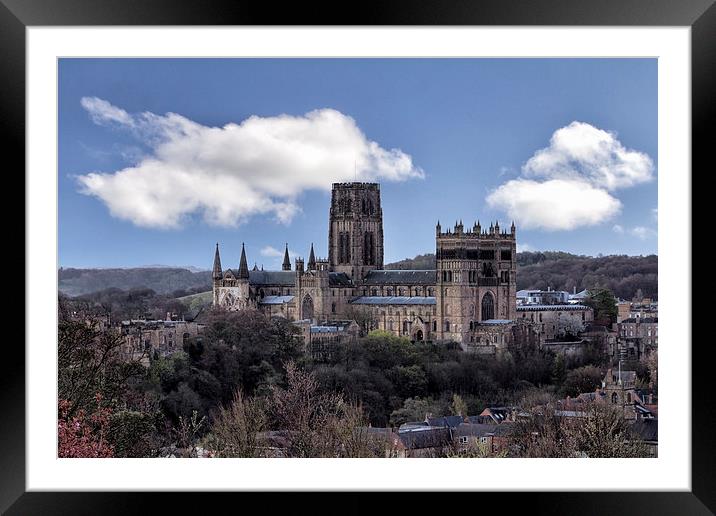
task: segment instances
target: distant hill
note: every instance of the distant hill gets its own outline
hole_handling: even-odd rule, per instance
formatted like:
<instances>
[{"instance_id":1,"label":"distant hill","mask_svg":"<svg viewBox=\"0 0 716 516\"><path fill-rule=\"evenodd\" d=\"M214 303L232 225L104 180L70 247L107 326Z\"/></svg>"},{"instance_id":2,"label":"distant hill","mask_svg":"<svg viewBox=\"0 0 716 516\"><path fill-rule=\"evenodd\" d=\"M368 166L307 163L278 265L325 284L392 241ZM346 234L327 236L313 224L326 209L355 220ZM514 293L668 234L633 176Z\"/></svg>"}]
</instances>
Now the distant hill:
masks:
<instances>
[{"instance_id":1,"label":"distant hill","mask_svg":"<svg viewBox=\"0 0 716 516\"><path fill-rule=\"evenodd\" d=\"M657 255L639 256L615 255L594 257L554 251L528 252L517 253L517 289L546 289L550 287L557 290L565 290L571 292L601 286L611 289L616 296L630 300L640 288L644 297L658 298L658 259ZM423 254L411 259L406 259L385 265L385 269L432 269L436 267L434 254Z\"/></svg>"},{"instance_id":2,"label":"distant hill","mask_svg":"<svg viewBox=\"0 0 716 516\"><path fill-rule=\"evenodd\" d=\"M59 291L69 296L77 296L111 288L118 288L124 290L136 288L149 288L160 294L171 294L178 290L183 290L189 293L211 290L211 271L194 272L183 268L155 267L135 268L89 269L63 268L58 269Z\"/></svg>"},{"instance_id":3,"label":"distant hill","mask_svg":"<svg viewBox=\"0 0 716 516\"><path fill-rule=\"evenodd\" d=\"M616 255L593 257L554 251L542 252L527 252L517 253L518 272L517 277L517 289L546 289L550 287L557 290L577 291L598 286L608 287L620 298L631 299L639 289L645 297L658 298L658 259L657 255L639 256ZM211 271L193 272L183 268L152 267L140 268L92 269L59 268L59 291L69 296L77 296L112 288L127 290L138 288L149 288L160 294L171 295L192 306L206 302L210 298L189 295L211 291ZM425 254L385 265L386 269L411 270L435 269L435 254Z\"/></svg>"}]
</instances>

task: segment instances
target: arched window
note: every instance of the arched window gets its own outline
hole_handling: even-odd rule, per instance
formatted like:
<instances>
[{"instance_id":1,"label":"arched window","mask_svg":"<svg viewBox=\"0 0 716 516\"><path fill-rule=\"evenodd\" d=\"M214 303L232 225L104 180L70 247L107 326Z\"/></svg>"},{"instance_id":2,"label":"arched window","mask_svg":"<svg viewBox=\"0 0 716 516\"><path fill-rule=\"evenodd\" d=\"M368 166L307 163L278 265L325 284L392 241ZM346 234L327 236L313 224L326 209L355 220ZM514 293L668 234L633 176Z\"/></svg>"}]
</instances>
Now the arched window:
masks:
<instances>
[{"instance_id":1,"label":"arched window","mask_svg":"<svg viewBox=\"0 0 716 516\"><path fill-rule=\"evenodd\" d=\"M434 332L437 331L437 321L433 321L432 328Z\"/></svg>"},{"instance_id":2,"label":"arched window","mask_svg":"<svg viewBox=\"0 0 716 516\"><path fill-rule=\"evenodd\" d=\"M378 295L377 290L378 289L373 288L371 291L371 295L375 297L376 296Z\"/></svg>"},{"instance_id":3,"label":"arched window","mask_svg":"<svg viewBox=\"0 0 716 516\"><path fill-rule=\"evenodd\" d=\"M336 312L336 304L334 301L331 306L331 312L335 314Z\"/></svg>"},{"instance_id":4,"label":"arched window","mask_svg":"<svg viewBox=\"0 0 716 516\"><path fill-rule=\"evenodd\" d=\"M388 330L392 331L394 329L393 327L394 321L391 319L389 319L388 324Z\"/></svg>"},{"instance_id":5,"label":"arched window","mask_svg":"<svg viewBox=\"0 0 716 516\"><path fill-rule=\"evenodd\" d=\"M448 332L450 331L450 323L447 319L444 324L445 324L445 331Z\"/></svg>"},{"instance_id":6,"label":"arched window","mask_svg":"<svg viewBox=\"0 0 716 516\"><path fill-rule=\"evenodd\" d=\"M312 319L314 312L314 306L313 301L310 295L306 295L303 300L302 305L302 319Z\"/></svg>"},{"instance_id":7,"label":"arched window","mask_svg":"<svg viewBox=\"0 0 716 516\"><path fill-rule=\"evenodd\" d=\"M618 400L618 396L616 392L614 392L611 397L611 401L613 404L617 404Z\"/></svg>"},{"instance_id":8,"label":"arched window","mask_svg":"<svg viewBox=\"0 0 716 516\"><path fill-rule=\"evenodd\" d=\"M481 320L484 321L494 319L495 315L494 308L494 298L492 293L488 292L482 297L481 310Z\"/></svg>"},{"instance_id":9,"label":"arched window","mask_svg":"<svg viewBox=\"0 0 716 516\"><path fill-rule=\"evenodd\" d=\"M388 289L387 287L387 294L388 296L392 296L393 294L393 289L389 287Z\"/></svg>"},{"instance_id":10,"label":"arched window","mask_svg":"<svg viewBox=\"0 0 716 516\"><path fill-rule=\"evenodd\" d=\"M407 321L403 321L403 333L406 334L408 333L409 326L409 322Z\"/></svg>"}]
</instances>

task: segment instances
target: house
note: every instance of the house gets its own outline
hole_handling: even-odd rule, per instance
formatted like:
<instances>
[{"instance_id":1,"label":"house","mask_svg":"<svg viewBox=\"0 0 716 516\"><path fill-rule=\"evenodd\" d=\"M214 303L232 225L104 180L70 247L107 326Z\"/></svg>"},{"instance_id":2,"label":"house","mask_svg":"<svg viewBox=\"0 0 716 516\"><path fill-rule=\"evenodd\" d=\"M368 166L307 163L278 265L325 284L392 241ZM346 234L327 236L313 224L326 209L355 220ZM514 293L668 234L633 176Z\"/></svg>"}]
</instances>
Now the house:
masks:
<instances>
[{"instance_id":1,"label":"house","mask_svg":"<svg viewBox=\"0 0 716 516\"><path fill-rule=\"evenodd\" d=\"M414 426L416 427L401 428L398 434L405 448L405 457L442 457L451 446L453 441L452 428L446 427Z\"/></svg>"},{"instance_id":2,"label":"house","mask_svg":"<svg viewBox=\"0 0 716 516\"><path fill-rule=\"evenodd\" d=\"M465 451L481 448L488 454L493 454L506 450L509 445L509 437L514 428L514 424L509 422L507 423L498 425L492 424L483 424L463 423L457 426L453 432L453 441L458 452L467 452Z\"/></svg>"}]
</instances>

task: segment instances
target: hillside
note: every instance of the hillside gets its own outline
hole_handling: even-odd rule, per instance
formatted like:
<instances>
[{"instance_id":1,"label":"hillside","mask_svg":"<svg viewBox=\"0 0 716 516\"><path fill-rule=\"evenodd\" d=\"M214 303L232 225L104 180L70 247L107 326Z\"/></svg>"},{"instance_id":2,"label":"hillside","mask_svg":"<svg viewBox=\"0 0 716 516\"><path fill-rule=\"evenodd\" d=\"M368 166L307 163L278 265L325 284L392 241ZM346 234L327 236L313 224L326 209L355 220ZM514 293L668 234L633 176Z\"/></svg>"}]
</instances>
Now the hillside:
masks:
<instances>
[{"instance_id":1,"label":"hillside","mask_svg":"<svg viewBox=\"0 0 716 516\"><path fill-rule=\"evenodd\" d=\"M178 268L142 267L144 268L90 269L60 268L58 271L59 291L69 296L77 296L111 288L118 288L125 290L136 288L149 288L160 294L171 294L178 290L187 291L183 295L211 289L211 271L192 272L186 269Z\"/></svg>"},{"instance_id":2,"label":"hillside","mask_svg":"<svg viewBox=\"0 0 716 516\"><path fill-rule=\"evenodd\" d=\"M658 298L658 259L657 255L641 256L616 255L599 257L582 256L561 252L525 252L517 254L517 289L545 289L549 287L558 290L576 291L597 286L608 286L618 297L631 299L640 288L645 297ZM122 269L85 269L59 268L59 291L69 296L77 296L112 288L127 290L138 288L149 288L160 294L180 298L183 303L200 303L206 299L183 298L187 295L211 291L211 271L194 272L180 268L159 268L146 267ZM435 269L435 254L425 254L385 265L385 269Z\"/></svg>"},{"instance_id":3,"label":"hillside","mask_svg":"<svg viewBox=\"0 0 716 516\"><path fill-rule=\"evenodd\" d=\"M657 255L641 256L616 255L595 257L548 251L549 252L527 252L517 253L517 289L546 289L550 287L557 290L577 291L598 286L606 287L612 290L616 296L630 300L640 288L644 297L658 298L658 259ZM423 254L410 259L384 265L386 269L435 269L435 254Z\"/></svg>"}]
</instances>

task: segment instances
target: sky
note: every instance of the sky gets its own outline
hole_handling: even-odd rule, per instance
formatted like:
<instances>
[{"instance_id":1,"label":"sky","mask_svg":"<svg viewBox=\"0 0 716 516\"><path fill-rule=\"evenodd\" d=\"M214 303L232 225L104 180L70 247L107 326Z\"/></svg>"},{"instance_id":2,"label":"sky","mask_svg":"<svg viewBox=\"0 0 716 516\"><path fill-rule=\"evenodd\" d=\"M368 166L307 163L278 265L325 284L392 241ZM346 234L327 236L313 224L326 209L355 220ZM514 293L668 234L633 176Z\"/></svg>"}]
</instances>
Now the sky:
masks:
<instances>
[{"instance_id":1,"label":"sky","mask_svg":"<svg viewBox=\"0 0 716 516\"><path fill-rule=\"evenodd\" d=\"M250 266L279 269L286 242L292 256L307 256L312 242L318 256L327 256L328 216L331 183L346 181L378 181L381 185L386 263L434 251L436 221L445 229L461 219L468 228L478 219L484 227L497 220L504 229L516 221L518 250L557 250L589 255L608 254L644 255L657 253L657 59L537 59L59 59L58 174L59 264L64 267L133 267L154 264L211 268L215 244L220 243L223 267L237 267L243 241Z\"/></svg>"}]
</instances>

